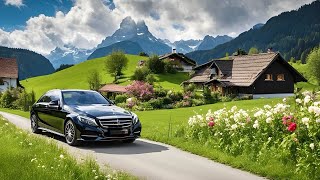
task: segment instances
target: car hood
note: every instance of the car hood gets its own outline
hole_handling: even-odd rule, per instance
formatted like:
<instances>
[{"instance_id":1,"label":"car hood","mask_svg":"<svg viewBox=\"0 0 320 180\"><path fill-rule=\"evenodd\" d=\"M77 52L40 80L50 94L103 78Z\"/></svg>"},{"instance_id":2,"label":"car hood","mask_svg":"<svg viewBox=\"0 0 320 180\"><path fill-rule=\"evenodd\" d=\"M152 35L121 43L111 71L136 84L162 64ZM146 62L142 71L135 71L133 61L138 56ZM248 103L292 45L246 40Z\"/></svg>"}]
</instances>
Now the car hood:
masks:
<instances>
[{"instance_id":1,"label":"car hood","mask_svg":"<svg viewBox=\"0 0 320 180\"><path fill-rule=\"evenodd\" d=\"M100 105L96 105L78 106L69 106L73 111L79 114L84 114L96 117L111 116L131 116L130 112L122 108L112 105L102 105L98 104Z\"/></svg>"}]
</instances>

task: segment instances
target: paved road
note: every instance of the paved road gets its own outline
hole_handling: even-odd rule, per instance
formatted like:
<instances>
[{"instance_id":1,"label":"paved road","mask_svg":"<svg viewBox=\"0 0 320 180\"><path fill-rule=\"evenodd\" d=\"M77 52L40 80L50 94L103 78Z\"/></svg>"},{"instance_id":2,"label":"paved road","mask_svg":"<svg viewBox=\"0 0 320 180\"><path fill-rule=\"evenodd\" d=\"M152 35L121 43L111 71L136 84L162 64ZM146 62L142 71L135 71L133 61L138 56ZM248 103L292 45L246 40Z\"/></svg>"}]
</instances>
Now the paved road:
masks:
<instances>
[{"instance_id":1,"label":"paved road","mask_svg":"<svg viewBox=\"0 0 320 180\"><path fill-rule=\"evenodd\" d=\"M100 166L110 165L113 168L123 170L144 179L159 179L190 180L223 179L223 180L232 179L242 180L263 179L263 178L257 176L207 159L178 149L174 147L164 144L143 139L139 139L133 144L111 143L92 143L86 144L80 147L73 147L69 146L63 142L63 138L55 138L58 144L66 149L77 158L88 156L95 158ZM30 128L29 121L25 118L16 115L0 112L1 115L17 126L30 132ZM50 136L47 132L40 136Z\"/></svg>"}]
</instances>

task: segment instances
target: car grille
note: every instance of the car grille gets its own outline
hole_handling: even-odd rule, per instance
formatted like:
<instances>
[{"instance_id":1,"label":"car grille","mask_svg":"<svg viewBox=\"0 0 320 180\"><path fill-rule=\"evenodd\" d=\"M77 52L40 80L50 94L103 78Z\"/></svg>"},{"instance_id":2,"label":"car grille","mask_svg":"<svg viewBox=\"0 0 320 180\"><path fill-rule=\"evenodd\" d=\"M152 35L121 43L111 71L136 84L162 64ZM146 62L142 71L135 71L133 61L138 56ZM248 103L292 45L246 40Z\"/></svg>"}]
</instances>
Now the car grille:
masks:
<instances>
[{"instance_id":1,"label":"car grille","mask_svg":"<svg viewBox=\"0 0 320 180\"><path fill-rule=\"evenodd\" d=\"M129 128L132 124L132 118L130 117L116 117L118 118L103 119L99 119L100 125L101 123L102 127L107 128Z\"/></svg>"}]
</instances>

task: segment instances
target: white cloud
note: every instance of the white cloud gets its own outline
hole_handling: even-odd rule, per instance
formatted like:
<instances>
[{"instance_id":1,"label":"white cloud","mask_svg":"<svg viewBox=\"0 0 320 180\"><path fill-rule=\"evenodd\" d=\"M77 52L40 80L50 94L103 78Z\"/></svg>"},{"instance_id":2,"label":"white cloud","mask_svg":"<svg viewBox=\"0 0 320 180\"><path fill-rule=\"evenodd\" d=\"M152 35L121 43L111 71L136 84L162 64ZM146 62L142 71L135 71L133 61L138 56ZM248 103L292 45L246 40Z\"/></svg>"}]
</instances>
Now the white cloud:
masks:
<instances>
[{"instance_id":1,"label":"white cloud","mask_svg":"<svg viewBox=\"0 0 320 180\"><path fill-rule=\"evenodd\" d=\"M21 6L25 6L24 5L22 0L4 0L5 4L6 5L10 5L15 6L20 8Z\"/></svg>"},{"instance_id":2,"label":"white cloud","mask_svg":"<svg viewBox=\"0 0 320 180\"><path fill-rule=\"evenodd\" d=\"M136 20L144 20L152 33L157 37L173 41L183 39L201 39L206 35L229 35L236 36L240 33L249 29L254 25L258 23L264 23L271 17L288 10L296 9L302 5L310 2L313 0L270 0L266 1L262 0L241 0L237 1L229 0L205 0L199 1L195 0L185 1L159 0L132 0L128 1L124 0L114 0L115 9L111 11L107 6L106 0L75 0L74 6L66 13L58 11L54 17L42 15L30 18L26 23L26 27L22 30L16 30L9 32L0 29L0 44L5 46L25 48L47 55L51 50L64 45L74 46L78 48L86 49L90 49L98 45L105 37L110 35L118 28L121 21L124 17L129 16ZM10 2L19 2L16 0L10 0Z\"/></svg>"}]
</instances>

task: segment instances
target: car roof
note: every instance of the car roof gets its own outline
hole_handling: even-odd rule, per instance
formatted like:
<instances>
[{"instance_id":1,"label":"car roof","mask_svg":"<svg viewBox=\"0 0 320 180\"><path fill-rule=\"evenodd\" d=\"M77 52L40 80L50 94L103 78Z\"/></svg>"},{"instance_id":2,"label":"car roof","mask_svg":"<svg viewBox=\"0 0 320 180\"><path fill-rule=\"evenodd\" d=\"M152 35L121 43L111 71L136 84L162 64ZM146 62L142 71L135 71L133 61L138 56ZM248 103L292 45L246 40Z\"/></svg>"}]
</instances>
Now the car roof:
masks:
<instances>
[{"instance_id":1,"label":"car roof","mask_svg":"<svg viewBox=\"0 0 320 180\"><path fill-rule=\"evenodd\" d=\"M62 89L64 90L58 89L53 89L46 92L58 91L65 92L73 91L77 91L82 92L80 91L85 92L95 92L97 91L90 90L76 89Z\"/></svg>"}]
</instances>

